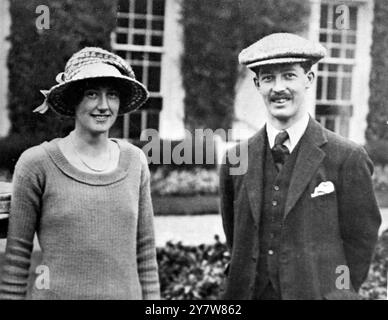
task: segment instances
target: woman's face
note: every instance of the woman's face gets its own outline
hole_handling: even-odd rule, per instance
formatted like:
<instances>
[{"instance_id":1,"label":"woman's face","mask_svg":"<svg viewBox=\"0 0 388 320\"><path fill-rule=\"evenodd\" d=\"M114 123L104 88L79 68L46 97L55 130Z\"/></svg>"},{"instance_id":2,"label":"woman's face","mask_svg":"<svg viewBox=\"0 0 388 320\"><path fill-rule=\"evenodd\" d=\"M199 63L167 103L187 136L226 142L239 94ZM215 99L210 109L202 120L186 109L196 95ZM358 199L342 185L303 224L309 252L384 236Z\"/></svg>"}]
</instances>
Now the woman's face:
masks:
<instances>
[{"instance_id":1,"label":"woman's face","mask_svg":"<svg viewBox=\"0 0 388 320\"><path fill-rule=\"evenodd\" d=\"M116 120L118 114L120 103L120 98L118 90L106 85L94 85L96 86L91 86L85 90L80 102L75 109L75 122L76 128L87 132L91 134L99 134L108 132Z\"/></svg>"}]
</instances>

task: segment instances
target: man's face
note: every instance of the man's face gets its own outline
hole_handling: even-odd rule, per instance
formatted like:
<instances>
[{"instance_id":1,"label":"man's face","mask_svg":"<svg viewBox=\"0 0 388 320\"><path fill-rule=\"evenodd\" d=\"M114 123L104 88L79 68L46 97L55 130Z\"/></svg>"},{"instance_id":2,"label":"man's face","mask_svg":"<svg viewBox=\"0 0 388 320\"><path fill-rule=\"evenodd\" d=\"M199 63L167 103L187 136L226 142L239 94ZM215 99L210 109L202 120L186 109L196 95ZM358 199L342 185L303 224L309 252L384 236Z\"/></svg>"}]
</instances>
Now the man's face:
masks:
<instances>
[{"instance_id":1,"label":"man's face","mask_svg":"<svg viewBox=\"0 0 388 320\"><path fill-rule=\"evenodd\" d=\"M291 124L298 120L306 111L304 103L307 89L310 87L314 78L314 73L311 71L305 72L299 63L291 64L278 64L262 66L256 74L255 84L262 96L268 110L269 115L273 120L277 120L281 123Z\"/></svg>"}]
</instances>

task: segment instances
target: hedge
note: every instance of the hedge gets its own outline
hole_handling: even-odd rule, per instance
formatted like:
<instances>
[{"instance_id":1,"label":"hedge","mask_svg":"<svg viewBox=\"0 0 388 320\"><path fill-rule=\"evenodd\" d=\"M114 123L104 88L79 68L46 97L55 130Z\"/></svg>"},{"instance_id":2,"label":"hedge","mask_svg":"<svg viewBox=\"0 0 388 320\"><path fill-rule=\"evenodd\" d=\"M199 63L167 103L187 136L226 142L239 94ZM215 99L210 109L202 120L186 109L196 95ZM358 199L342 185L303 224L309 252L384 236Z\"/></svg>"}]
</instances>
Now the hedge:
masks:
<instances>
[{"instance_id":1,"label":"hedge","mask_svg":"<svg viewBox=\"0 0 388 320\"><path fill-rule=\"evenodd\" d=\"M388 119L388 37L388 29L387 25L388 17L388 2L385 0L374 0L374 15L371 53L372 61L372 65L369 84L370 83L369 113L367 118L368 128L367 126L366 136L367 140L388 140L388 127L387 123Z\"/></svg>"}]
</instances>

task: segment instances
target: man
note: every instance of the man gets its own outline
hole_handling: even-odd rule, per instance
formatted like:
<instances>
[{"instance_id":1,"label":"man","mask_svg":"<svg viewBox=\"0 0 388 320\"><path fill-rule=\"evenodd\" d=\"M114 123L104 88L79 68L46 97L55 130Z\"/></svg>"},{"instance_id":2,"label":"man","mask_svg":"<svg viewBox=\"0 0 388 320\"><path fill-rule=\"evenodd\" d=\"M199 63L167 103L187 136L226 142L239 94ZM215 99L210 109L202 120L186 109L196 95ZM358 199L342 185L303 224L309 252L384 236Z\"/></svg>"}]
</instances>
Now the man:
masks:
<instances>
[{"instance_id":1,"label":"man","mask_svg":"<svg viewBox=\"0 0 388 320\"><path fill-rule=\"evenodd\" d=\"M356 293L366 277L377 239L381 218L373 191L371 177L373 170L372 163L363 148L336 134L325 129L309 116L306 96L315 76L310 67L325 55L325 48L293 34L280 33L266 36L241 52L239 58L241 64L245 65L255 73L254 84L262 96L268 112L267 123L258 133L247 141L247 155L248 169L244 175L231 175L232 164L227 154L220 171L221 212L228 246L231 253L231 260L227 270L227 280L223 299L350 299L358 297Z\"/></svg>"}]
</instances>

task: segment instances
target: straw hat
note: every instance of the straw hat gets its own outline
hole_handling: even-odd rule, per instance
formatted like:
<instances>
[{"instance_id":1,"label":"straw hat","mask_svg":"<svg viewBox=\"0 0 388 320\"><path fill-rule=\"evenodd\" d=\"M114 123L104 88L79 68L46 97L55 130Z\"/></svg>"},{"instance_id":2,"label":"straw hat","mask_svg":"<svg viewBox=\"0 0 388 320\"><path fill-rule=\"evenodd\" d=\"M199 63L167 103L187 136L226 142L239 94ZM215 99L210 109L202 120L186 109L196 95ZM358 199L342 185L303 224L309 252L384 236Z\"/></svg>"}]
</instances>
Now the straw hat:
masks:
<instances>
[{"instance_id":1,"label":"straw hat","mask_svg":"<svg viewBox=\"0 0 388 320\"><path fill-rule=\"evenodd\" d=\"M326 53L326 49L320 44L306 39L297 35L289 33L275 33L264 37L239 53L239 62L251 69L260 66L272 64L297 63L298 62L310 61L314 64L324 57Z\"/></svg>"},{"instance_id":2,"label":"straw hat","mask_svg":"<svg viewBox=\"0 0 388 320\"><path fill-rule=\"evenodd\" d=\"M67 94L66 90L71 86L75 86L83 81L90 79L105 78L113 79L111 81L118 84L118 89L120 92L120 101L119 114L122 114L133 111L140 107L148 98L149 94L145 86L135 79L135 75L130 65L123 59L117 55L103 49L96 47L86 47L73 55L68 61L65 67L65 71L58 74L56 78L57 84L47 91L41 91L46 97L44 103L33 111L43 113L50 107L61 115L75 117L75 105L69 105L67 101L63 96Z\"/></svg>"}]
</instances>

